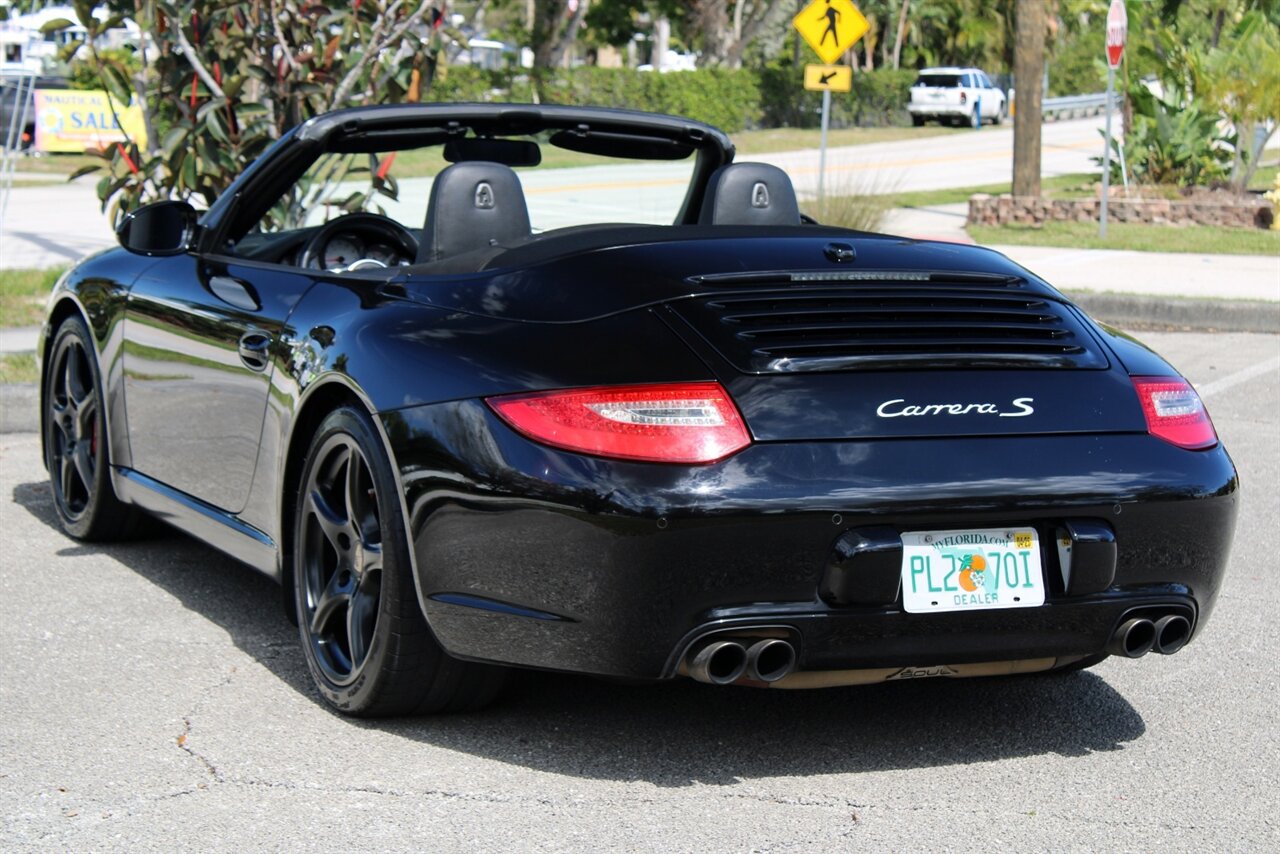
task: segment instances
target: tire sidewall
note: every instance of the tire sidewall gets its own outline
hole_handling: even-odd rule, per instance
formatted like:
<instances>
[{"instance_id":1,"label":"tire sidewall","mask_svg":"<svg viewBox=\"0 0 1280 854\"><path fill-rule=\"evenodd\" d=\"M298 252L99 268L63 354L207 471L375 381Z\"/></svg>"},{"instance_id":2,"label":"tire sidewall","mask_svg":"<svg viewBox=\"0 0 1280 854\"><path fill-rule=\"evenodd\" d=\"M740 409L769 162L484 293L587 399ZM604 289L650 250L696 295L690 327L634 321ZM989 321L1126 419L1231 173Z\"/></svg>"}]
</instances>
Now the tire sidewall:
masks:
<instances>
[{"instance_id":1,"label":"tire sidewall","mask_svg":"<svg viewBox=\"0 0 1280 854\"><path fill-rule=\"evenodd\" d=\"M327 415L310 442L294 502L292 566L294 595L300 638L309 670L320 693L332 707L349 714L361 714L379 697L391 649L390 636L393 626L403 615L396 613L393 604L401 603L407 591L412 597L412 607L417 608L401 512L389 462L369 416L351 407L343 407ZM340 434L348 435L356 441L368 465L376 492L383 554L382 581L377 620L367 655L355 680L345 686L330 680L316 658L309 630L306 603L306 581L302 550L305 543L305 491L319 459L318 452L329 439Z\"/></svg>"},{"instance_id":2,"label":"tire sidewall","mask_svg":"<svg viewBox=\"0 0 1280 854\"><path fill-rule=\"evenodd\" d=\"M94 341L86 325L77 315L64 321L57 329L46 366L42 387L42 426L44 442L45 464L51 478L50 485L59 522L66 533L76 539L85 539L91 537L95 522L102 511L107 491L111 489L109 477L110 463L108 435L106 429L106 405ZM54 369L68 339L76 339L86 354L96 406L95 416L98 446L93 483L83 512L78 519L72 519L65 511L56 480L58 474L55 468L53 445L52 403L55 383Z\"/></svg>"}]
</instances>

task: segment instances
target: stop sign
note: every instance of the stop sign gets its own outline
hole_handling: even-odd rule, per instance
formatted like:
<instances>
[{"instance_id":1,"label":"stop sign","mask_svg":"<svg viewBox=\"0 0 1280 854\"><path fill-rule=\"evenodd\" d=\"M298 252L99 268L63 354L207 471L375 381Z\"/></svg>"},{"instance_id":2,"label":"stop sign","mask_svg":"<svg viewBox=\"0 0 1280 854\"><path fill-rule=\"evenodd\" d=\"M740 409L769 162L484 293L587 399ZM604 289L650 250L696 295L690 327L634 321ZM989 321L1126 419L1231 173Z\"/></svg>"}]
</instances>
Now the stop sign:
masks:
<instances>
[{"instance_id":1,"label":"stop sign","mask_svg":"<svg viewBox=\"0 0 1280 854\"><path fill-rule=\"evenodd\" d=\"M1123 0L1112 0L1107 17L1106 38L1106 50L1109 66L1114 69L1119 67L1123 53L1127 34L1127 14Z\"/></svg>"}]
</instances>

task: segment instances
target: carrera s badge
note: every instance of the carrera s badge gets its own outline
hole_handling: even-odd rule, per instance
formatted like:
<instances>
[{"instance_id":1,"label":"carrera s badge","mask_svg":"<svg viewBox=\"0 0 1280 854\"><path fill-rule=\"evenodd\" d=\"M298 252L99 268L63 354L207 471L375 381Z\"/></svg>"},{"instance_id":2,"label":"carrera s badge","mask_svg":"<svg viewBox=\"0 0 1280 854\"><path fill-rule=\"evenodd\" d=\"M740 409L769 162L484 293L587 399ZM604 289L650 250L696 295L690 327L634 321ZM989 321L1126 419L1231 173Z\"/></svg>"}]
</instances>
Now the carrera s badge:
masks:
<instances>
[{"instance_id":1,"label":"carrera s badge","mask_svg":"<svg viewBox=\"0 0 1280 854\"><path fill-rule=\"evenodd\" d=\"M1024 417L1032 414L1035 410L1031 405L1035 399L1030 397L1015 398L1011 403L1013 410L1005 411L996 403L959 403L906 405L906 399L894 399L883 402L876 408L876 414L883 418L906 417L937 415L996 415L1000 417Z\"/></svg>"}]
</instances>

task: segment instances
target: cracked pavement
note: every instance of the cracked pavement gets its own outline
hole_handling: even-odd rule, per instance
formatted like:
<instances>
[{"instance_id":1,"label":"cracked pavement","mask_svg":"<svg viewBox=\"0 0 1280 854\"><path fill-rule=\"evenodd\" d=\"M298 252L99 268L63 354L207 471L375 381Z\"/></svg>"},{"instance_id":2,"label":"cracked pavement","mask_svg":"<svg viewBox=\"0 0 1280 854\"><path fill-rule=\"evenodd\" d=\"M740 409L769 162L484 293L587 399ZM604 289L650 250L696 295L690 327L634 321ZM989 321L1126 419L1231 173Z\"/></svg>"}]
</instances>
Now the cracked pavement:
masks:
<instances>
[{"instance_id":1,"label":"cracked pavement","mask_svg":"<svg viewBox=\"0 0 1280 854\"><path fill-rule=\"evenodd\" d=\"M1177 656L1106 662L1089 672L1066 676L918 682L812 692L760 692L678 683L639 688L559 675L533 674L504 703L478 714L375 722L345 720L320 705L273 583L205 546L171 531L128 544L80 545L58 532L34 434L0 435L0 850L253 851L562 851L1099 850L1277 850L1280 710L1275 613L1280 591L1272 542L1280 524L1275 486L1280 480L1280 369L1273 367L1246 381L1221 382L1280 355L1277 336L1142 333L1198 384L1215 390L1207 403L1245 481L1242 511L1224 592L1203 635Z\"/></svg>"}]
</instances>

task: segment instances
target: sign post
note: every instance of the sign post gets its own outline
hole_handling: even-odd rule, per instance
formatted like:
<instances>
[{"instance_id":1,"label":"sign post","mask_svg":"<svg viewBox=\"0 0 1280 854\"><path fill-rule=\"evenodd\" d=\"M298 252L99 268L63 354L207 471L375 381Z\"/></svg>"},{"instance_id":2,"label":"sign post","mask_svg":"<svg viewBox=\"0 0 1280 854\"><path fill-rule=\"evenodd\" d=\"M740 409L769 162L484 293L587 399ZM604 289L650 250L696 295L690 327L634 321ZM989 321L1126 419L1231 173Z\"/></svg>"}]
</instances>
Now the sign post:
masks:
<instances>
[{"instance_id":1,"label":"sign post","mask_svg":"<svg viewBox=\"0 0 1280 854\"><path fill-rule=\"evenodd\" d=\"M1127 14L1123 0L1112 0L1107 18L1106 37L1106 51L1108 63L1108 81L1106 103L1104 165L1102 180L1102 193L1100 209L1099 234L1100 238L1106 238L1109 196L1112 140L1112 109L1114 97L1115 73L1122 59L1127 35Z\"/></svg>"},{"instance_id":2,"label":"sign post","mask_svg":"<svg viewBox=\"0 0 1280 854\"><path fill-rule=\"evenodd\" d=\"M832 91L848 92L851 88L852 69L847 66L834 66L835 61L852 47L869 29L869 23L850 0L813 0L792 19L795 28L822 60L825 65L807 65L805 71L805 89L823 91L817 201L822 202L824 195L825 167L831 96Z\"/></svg>"}]
</instances>

